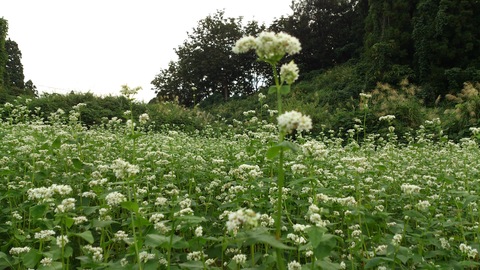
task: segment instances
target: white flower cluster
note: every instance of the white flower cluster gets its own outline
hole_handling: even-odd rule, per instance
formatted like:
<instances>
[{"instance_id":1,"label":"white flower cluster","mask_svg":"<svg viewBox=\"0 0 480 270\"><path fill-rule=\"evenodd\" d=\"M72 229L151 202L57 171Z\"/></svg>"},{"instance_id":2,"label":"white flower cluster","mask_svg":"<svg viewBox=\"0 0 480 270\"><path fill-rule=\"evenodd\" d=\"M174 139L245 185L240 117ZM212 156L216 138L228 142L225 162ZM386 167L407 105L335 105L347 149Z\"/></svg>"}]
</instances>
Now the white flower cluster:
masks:
<instances>
[{"instance_id":1,"label":"white flower cluster","mask_svg":"<svg viewBox=\"0 0 480 270\"><path fill-rule=\"evenodd\" d=\"M248 36L242 38L238 40L232 50L235 53L244 53L254 49L258 57L263 61L270 63L277 63L281 58L287 54L291 55L299 53L301 49L301 45L298 39L283 32L277 33L265 31L258 35L258 37Z\"/></svg>"},{"instance_id":2,"label":"white flower cluster","mask_svg":"<svg viewBox=\"0 0 480 270\"><path fill-rule=\"evenodd\" d=\"M49 201L52 199L53 195L57 194L60 195L66 195L71 193L72 192L72 188L68 185L61 185L53 184L52 186L48 187L30 188L32 189L27 190L28 198L30 200L37 200L42 202Z\"/></svg>"},{"instance_id":3,"label":"white flower cluster","mask_svg":"<svg viewBox=\"0 0 480 270\"><path fill-rule=\"evenodd\" d=\"M245 263L247 258L245 254L239 254L235 255L232 259L235 263L240 265Z\"/></svg>"},{"instance_id":4,"label":"white flower cluster","mask_svg":"<svg viewBox=\"0 0 480 270\"><path fill-rule=\"evenodd\" d=\"M143 88L141 87L130 88L128 85L122 85L121 88L120 93L128 98L131 98L129 97L136 94Z\"/></svg>"},{"instance_id":5,"label":"white flower cluster","mask_svg":"<svg viewBox=\"0 0 480 270\"><path fill-rule=\"evenodd\" d=\"M40 262L41 265L45 267L46 266L51 266L51 265L53 261L53 259L49 257L44 257Z\"/></svg>"},{"instance_id":6,"label":"white flower cluster","mask_svg":"<svg viewBox=\"0 0 480 270\"><path fill-rule=\"evenodd\" d=\"M139 260L139 261L143 261L141 262L145 263L149 260L151 260L155 258L155 254L149 253L145 251L143 251L138 254Z\"/></svg>"},{"instance_id":7,"label":"white flower cluster","mask_svg":"<svg viewBox=\"0 0 480 270\"><path fill-rule=\"evenodd\" d=\"M121 230L117 231L114 235L114 240L115 242L119 242L127 240L128 236L128 234Z\"/></svg>"},{"instance_id":8,"label":"white flower cluster","mask_svg":"<svg viewBox=\"0 0 480 270\"><path fill-rule=\"evenodd\" d=\"M226 222L227 230L234 233L235 236L241 226L249 228L257 227L258 225L258 221L260 217L260 214L254 212L253 210L249 209L240 209L235 212L231 212L228 216L228 221Z\"/></svg>"},{"instance_id":9,"label":"white flower cluster","mask_svg":"<svg viewBox=\"0 0 480 270\"><path fill-rule=\"evenodd\" d=\"M396 234L393 236L392 243L395 246L399 246L403 238L404 237L400 234Z\"/></svg>"},{"instance_id":10,"label":"white flower cluster","mask_svg":"<svg viewBox=\"0 0 480 270\"><path fill-rule=\"evenodd\" d=\"M125 195L124 195L119 192L115 191L110 193L105 197L106 203L110 206L116 206L126 201L126 199Z\"/></svg>"},{"instance_id":11,"label":"white flower cluster","mask_svg":"<svg viewBox=\"0 0 480 270\"><path fill-rule=\"evenodd\" d=\"M473 248L470 246L464 243L463 243L459 245L459 247L460 251L465 254L470 258L474 259L478 256L478 252L477 249Z\"/></svg>"},{"instance_id":12,"label":"white flower cluster","mask_svg":"<svg viewBox=\"0 0 480 270\"><path fill-rule=\"evenodd\" d=\"M385 121L390 122L395 119L395 115L387 115L379 117L379 121Z\"/></svg>"},{"instance_id":13,"label":"white flower cluster","mask_svg":"<svg viewBox=\"0 0 480 270\"><path fill-rule=\"evenodd\" d=\"M67 236L65 235L60 235L62 236L57 236L56 240L56 244L60 247L64 247L68 242L69 244L69 240Z\"/></svg>"},{"instance_id":14,"label":"white flower cluster","mask_svg":"<svg viewBox=\"0 0 480 270\"><path fill-rule=\"evenodd\" d=\"M326 227L326 226L331 223L327 220L322 220L321 215L320 216L321 209L317 206L313 204L312 203L309 207L306 218L311 222L315 224L315 226L320 227Z\"/></svg>"},{"instance_id":15,"label":"white flower cluster","mask_svg":"<svg viewBox=\"0 0 480 270\"><path fill-rule=\"evenodd\" d=\"M139 172L139 168L137 165L133 165L128 162L123 160L124 159L118 159L114 160L112 165L110 167L114 172L116 177L120 179L122 179L135 175Z\"/></svg>"},{"instance_id":16,"label":"white flower cluster","mask_svg":"<svg viewBox=\"0 0 480 270\"><path fill-rule=\"evenodd\" d=\"M139 121L141 125L145 125L150 119L148 114L146 113L142 114L139 117Z\"/></svg>"},{"instance_id":17,"label":"white flower cluster","mask_svg":"<svg viewBox=\"0 0 480 270\"><path fill-rule=\"evenodd\" d=\"M305 131L309 131L312 127L312 121L310 117L302 114L302 113L295 111L288 111L290 112L286 112L281 115L277 117L279 128L281 130L288 134L292 133L295 129L299 132Z\"/></svg>"},{"instance_id":18,"label":"white flower cluster","mask_svg":"<svg viewBox=\"0 0 480 270\"><path fill-rule=\"evenodd\" d=\"M103 259L103 252L102 248L98 247L94 247L90 245L88 245L84 246L84 248L88 253L92 254L92 257L95 262L101 262Z\"/></svg>"},{"instance_id":19,"label":"white flower cluster","mask_svg":"<svg viewBox=\"0 0 480 270\"><path fill-rule=\"evenodd\" d=\"M22 253L26 253L30 251L30 247L24 246L26 247L14 247L10 249L9 253L12 255L20 255Z\"/></svg>"},{"instance_id":20,"label":"white flower cluster","mask_svg":"<svg viewBox=\"0 0 480 270\"><path fill-rule=\"evenodd\" d=\"M417 209L421 210L422 211L428 210L428 209L431 205L429 201L427 200L420 200L416 205Z\"/></svg>"},{"instance_id":21,"label":"white flower cluster","mask_svg":"<svg viewBox=\"0 0 480 270\"><path fill-rule=\"evenodd\" d=\"M204 251L194 251L187 254L187 260L192 261L200 261L204 259L202 258L208 257L207 255L202 252Z\"/></svg>"},{"instance_id":22,"label":"white flower cluster","mask_svg":"<svg viewBox=\"0 0 480 270\"><path fill-rule=\"evenodd\" d=\"M294 261L289 262L287 266L287 269L290 270L301 270L302 268L301 264L298 262L294 260Z\"/></svg>"},{"instance_id":23,"label":"white flower cluster","mask_svg":"<svg viewBox=\"0 0 480 270\"><path fill-rule=\"evenodd\" d=\"M229 172L230 175L233 175L242 180L247 180L250 178L255 178L262 177L263 174L258 165L241 164L237 169L231 169Z\"/></svg>"},{"instance_id":24,"label":"white flower cluster","mask_svg":"<svg viewBox=\"0 0 480 270\"><path fill-rule=\"evenodd\" d=\"M75 209L75 205L76 199L72 198L66 198L68 199L64 199L60 205L59 204L55 210L56 213L64 213Z\"/></svg>"},{"instance_id":25,"label":"white flower cluster","mask_svg":"<svg viewBox=\"0 0 480 270\"><path fill-rule=\"evenodd\" d=\"M401 185L401 189L404 193L408 195L415 194L419 193L421 189L422 188L416 185L410 184L405 184L405 183Z\"/></svg>"},{"instance_id":26,"label":"white flower cluster","mask_svg":"<svg viewBox=\"0 0 480 270\"><path fill-rule=\"evenodd\" d=\"M282 65L280 71L280 77L283 83L284 82L285 82L290 85L299 78L299 69L297 65L295 64L293 60L286 64Z\"/></svg>"},{"instance_id":27,"label":"white flower cluster","mask_svg":"<svg viewBox=\"0 0 480 270\"><path fill-rule=\"evenodd\" d=\"M55 232L52 230L43 230L39 232L36 232L34 235L35 240L36 239L43 240L43 241L48 240L51 236L55 235Z\"/></svg>"}]
</instances>

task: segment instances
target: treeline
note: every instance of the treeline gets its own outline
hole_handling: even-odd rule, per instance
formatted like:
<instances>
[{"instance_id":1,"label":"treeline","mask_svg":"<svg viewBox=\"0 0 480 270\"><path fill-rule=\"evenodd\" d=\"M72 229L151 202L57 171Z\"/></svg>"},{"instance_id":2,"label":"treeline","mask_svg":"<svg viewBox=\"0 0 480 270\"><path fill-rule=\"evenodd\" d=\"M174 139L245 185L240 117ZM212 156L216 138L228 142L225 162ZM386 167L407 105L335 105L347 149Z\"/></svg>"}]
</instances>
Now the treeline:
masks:
<instances>
[{"instance_id":1,"label":"treeline","mask_svg":"<svg viewBox=\"0 0 480 270\"><path fill-rule=\"evenodd\" d=\"M355 66L353 86L349 88L347 95L356 97L361 92L367 92L375 88L377 83L387 83L397 87L405 79L421 88L417 95L428 104L443 100L446 94L458 94L466 81L480 81L480 1L474 0L295 0L292 4L292 15L278 18L269 28L256 22L244 23L241 18L225 18L222 10L201 20L184 41L176 50L178 60L170 63L167 69L162 69L152 82L159 100L176 100L187 107L203 102L220 102L234 96L245 96L271 83L268 66L255 62L255 55L235 55L230 50L237 39L244 35L254 35L264 30L283 31L300 38L303 50L295 59L303 74L318 74L345 63ZM305 80L311 77L303 76Z\"/></svg>"},{"instance_id":2,"label":"treeline","mask_svg":"<svg viewBox=\"0 0 480 270\"><path fill-rule=\"evenodd\" d=\"M0 103L4 103L13 100L15 97L23 95L33 97L38 95L36 87L31 80L25 81L25 77L23 71L23 65L21 61L22 54L17 43L9 38L7 40L8 30L8 21L2 17L0 20Z\"/></svg>"}]
</instances>

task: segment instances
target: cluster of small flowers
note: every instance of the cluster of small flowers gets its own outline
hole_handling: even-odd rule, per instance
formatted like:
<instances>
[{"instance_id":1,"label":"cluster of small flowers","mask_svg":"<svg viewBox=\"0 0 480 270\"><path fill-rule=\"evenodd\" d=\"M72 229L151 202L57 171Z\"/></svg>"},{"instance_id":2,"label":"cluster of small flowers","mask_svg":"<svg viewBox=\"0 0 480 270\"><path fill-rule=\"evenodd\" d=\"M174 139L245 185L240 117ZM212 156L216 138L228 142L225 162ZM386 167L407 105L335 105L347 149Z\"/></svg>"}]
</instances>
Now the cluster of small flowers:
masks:
<instances>
[{"instance_id":1,"label":"cluster of small flowers","mask_svg":"<svg viewBox=\"0 0 480 270\"><path fill-rule=\"evenodd\" d=\"M400 245L401 242L403 238L404 237L400 234L395 234L392 239L392 243L395 247L396 246Z\"/></svg>"},{"instance_id":2,"label":"cluster of small flowers","mask_svg":"<svg viewBox=\"0 0 480 270\"><path fill-rule=\"evenodd\" d=\"M49 257L47 257L43 258L40 262L41 265L42 263L42 266L51 266L51 265L53 261L53 259Z\"/></svg>"},{"instance_id":3,"label":"cluster of small flowers","mask_svg":"<svg viewBox=\"0 0 480 270\"><path fill-rule=\"evenodd\" d=\"M26 253L30 251L30 247L24 246L26 247L14 247L10 249L9 253L12 255L19 255L23 253Z\"/></svg>"},{"instance_id":4,"label":"cluster of small flowers","mask_svg":"<svg viewBox=\"0 0 480 270\"><path fill-rule=\"evenodd\" d=\"M126 201L126 199L125 195L124 195L119 192L115 191L110 193L105 197L106 202L108 205L113 207L114 206L120 205L121 203Z\"/></svg>"},{"instance_id":5,"label":"cluster of small flowers","mask_svg":"<svg viewBox=\"0 0 480 270\"><path fill-rule=\"evenodd\" d=\"M137 87L133 88L128 87L128 85L122 85L121 88L120 93L128 98L131 98L129 97L136 94L142 89L141 87Z\"/></svg>"},{"instance_id":6,"label":"cluster of small flowers","mask_svg":"<svg viewBox=\"0 0 480 270\"><path fill-rule=\"evenodd\" d=\"M282 82L285 82L290 85L294 83L293 82L297 80L299 76L299 69L297 65L292 60L287 64L282 65L280 71L280 77Z\"/></svg>"},{"instance_id":7,"label":"cluster of small flowers","mask_svg":"<svg viewBox=\"0 0 480 270\"><path fill-rule=\"evenodd\" d=\"M428 209L431 205L429 201L427 200L420 200L416 205L417 209L422 210L420 211L424 211Z\"/></svg>"},{"instance_id":8,"label":"cluster of small flowers","mask_svg":"<svg viewBox=\"0 0 480 270\"><path fill-rule=\"evenodd\" d=\"M395 119L395 115L387 115L379 117L379 121L385 121L390 122Z\"/></svg>"},{"instance_id":9,"label":"cluster of small flowers","mask_svg":"<svg viewBox=\"0 0 480 270\"><path fill-rule=\"evenodd\" d=\"M262 177L263 174L258 165L241 164L238 168L235 169L231 169L229 172L230 175L233 175L237 177L242 180L247 180L250 178L255 178Z\"/></svg>"},{"instance_id":10,"label":"cluster of small flowers","mask_svg":"<svg viewBox=\"0 0 480 270\"><path fill-rule=\"evenodd\" d=\"M236 254L232 259L235 263L240 265L245 263L247 258L245 254Z\"/></svg>"},{"instance_id":11,"label":"cluster of small flowers","mask_svg":"<svg viewBox=\"0 0 480 270\"><path fill-rule=\"evenodd\" d=\"M138 254L139 260L140 261L144 263L145 263L149 260L151 260L155 258L155 254L149 253L145 251L143 251Z\"/></svg>"},{"instance_id":12,"label":"cluster of small flowers","mask_svg":"<svg viewBox=\"0 0 480 270\"><path fill-rule=\"evenodd\" d=\"M312 121L310 117L302 114L302 113L295 111L288 111L290 112L286 112L281 115L277 117L278 124L280 130L288 134L292 133L295 130L299 132L305 131L309 131L312 127Z\"/></svg>"},{"instance_id":13,"label":"cluster of small flowers","mask_svg":"<svg viewBox=\"0 0 480 270\"><path fill-rule=\"evenodd\" d=\"M303 236L299 236L299 235L293 233L289 233L288 235L287 233L287 239L290 239L294 244L300 246L298 245L306 244L307 241L306 240Z\"/></svg>"},{"instance_id":14,"label":"cluster of small flowers","mask_svg":"<svg viewBox=\"0 0 480 270\"><path fill-rule=\"evenodd\" d=\"M110 166L111 168L114 172L116 177L120 179L122 179L135 175L140 171L138 166L130 164L130 163L119 158L119 159L114 160L112 165Z\"/></svg>"},{"instance_id":15,"label":"cluster of small flowers","mask_svg":"<svg viewBox=\"0 0 480 270\"><path fill-rule=\"evenodd\" d=\"M75 205L76 199L72 198L69 198L62 200L61 204L57 206L57 207L55 210L56 213L64 213L75 209Z\"/></svg>"},{"instance_id":16,"label":"cluster of small flowers","mask_svg":"<svg viewBox=\"0 0 480 270\"><path fill-rule=\"evenodd\" d=\"M65 235L60 235L62 236L57 236L56 240L56 244L61 247L64 247L68 242L69 244L69 240L67 236Z\"/></svg>"},{"instance_id":17,"label":"cluster of small flowers","mask_svg":"<svg viewBox=\"0 0 480 270\"><path fill-rule=\"evenodd\" d=\"M72 188L68 185L61 185L53 184L52 186L48 187L30 188L32 189L27 190L27 192L29 200L37 200L43 202L50 201L52 198L54 194L65 195L69 194L72 192Z\"/></svg>"},{"instance_id":18,"label":"cluster of small flowers","mask_svg":"<svg viewBox=\"0 0 480 270\"><path fill-rule=\"evenodd\" d=\"M198 226L195 230L194 233L196 237L201 237L203 234L203 228L202 226Z\"/></svg>"},{"instance_id":19,"label":"cluster of small flowers","mask_svg":"<svg viewBox=\"0 0 480 270\"><path fill-rule=\"evenodd\" d=\"M48 240L51 236L55 235L55 232L52 230L43 230L39 232L36 232L34 235L35 240L36 239L43 240L43 241Z\"/></svg>"},{"instance_id":20,"label":"cluster of small flowers","mask_svg":"<svg viewBox=\"0 0 480 270\"><path fill-rule=\"evenodd\" d=\"M254 212L253 210L249 209L240 209L235 212L232 212L228 214L228 221L226 222L227 230L234 233L235 236L238 231L238 229L242 226L249 228L252 228L258 226L258 222L260 215L260 214Z\"/></svg>"},{"instance_id":21,"label":"cluster of small flowers","mask_svg":"<svg viewBox=\"0 0 480 270\"><path fill-rule=\"evenodd\" d=\"M75 224L77 225L85 222L88 222L88 219L84 216L76 216L78 217L73 217L74 223Z\"/></svg>"},{"instance_id":22,"label":"cluster of small flowers","mask_svg":"<svg viewBox=\"0 0 480 270\"><path fill-rule=\"evenodd\" d=\"M475 259L478 255L478 251L470 246L464 243L463 243L459 245L459 247L460 251L465 254L470 258Z\"/></svg>"},{"instance_id":23,"label":"cluster of small flowers","mask_svg":"<svg viewBox=\"0 0 480 270\"><path fill-rule=\"evenodd\" d=\"M150 119L149 115L146 113L144 113L140 115L139 118L139 122L141 125L145 125Z\"/></svg>"},{"instance_id":24,"label":"cluster of small flowers","mask_svg":"<svg viewBox=\"0 0 480 270\"><path fill-rule=\"evenodd\" d=\"M121 230L117 231L114 235L114 240L115 242L119 242L127 240L128 236L128 234Z\"/></svg>"},{"instance_id":25,"label":"cluster of small flowers","mask_svg":"<svg viewBox=\"0 0 480 270\"><path fill-rule=\"evenodd\" d=\"M301 264L298 262L294 260L294 261L289 262L287 266L287 269L290 270L301 270L302 268Z\"/></svg>"},{"instance_id":26,"label":"cluster of small flowers","mask_svg":"<svg viewBox=\"0 0 480 270\"><path fill-rule=\"evenodd\" d=\"M276 63L286 54L292 55L299 53L301 49L301 45L298 39L282 32L278 33L265 31L256 36L258 37L248 36L244 37L238 40L232 50L235 53L244 53L254 49L258 57L263 61L270 63Z\"/></svg>"},{"instance_id":27,"label":"cluster of small flowers","mask_svg":"<svg viewBox=\"0 0 480 270\"><path fill-rule=\"evenodd\" d=\"M207 255L202 252L204 251L194 251L187 254L187 260L192 261L198 261L202 260L202 259L207 257Z\"/></svg>"},{"instance_id":28,"label":"cluster of small flowers","mask_svg":"<svg viewBox=\"0 0 480 270\"><path fill-rule=\"evenodd\" d=\"M420 192L421 188L422 187L416 186L418 185L408 184L405 183L401 185L401 189L404 193L408 195L412 194L416 194Z\"/></svg>"},{"instance_id":29,"label":"cluster of small flowers","mask_svg":"<svg viewBox=\"0 0 480 270\"><path fill-rule=\"evenodd\" d=\"M94 247L90 245L88 245L84 246L84 248L88 253L92 254L92 257L95 262L101 262L103 259L103 252L102 248L98 247Z\"/></svg>"},{"instance_id":30,"label":"cluster of small flowers","mask_svg":"<svg viewBox=\"0 0 480 270\"><path fill-rule=\"evenodd\" d=\"M320 216L321 209L317 206L313 204L312 203L309 207L306 218L311 222L315 224L315 226L320 227L326 227L326 226L331 223L327 220L322 220L321 215Z\"/></svg>"}]
</instances>

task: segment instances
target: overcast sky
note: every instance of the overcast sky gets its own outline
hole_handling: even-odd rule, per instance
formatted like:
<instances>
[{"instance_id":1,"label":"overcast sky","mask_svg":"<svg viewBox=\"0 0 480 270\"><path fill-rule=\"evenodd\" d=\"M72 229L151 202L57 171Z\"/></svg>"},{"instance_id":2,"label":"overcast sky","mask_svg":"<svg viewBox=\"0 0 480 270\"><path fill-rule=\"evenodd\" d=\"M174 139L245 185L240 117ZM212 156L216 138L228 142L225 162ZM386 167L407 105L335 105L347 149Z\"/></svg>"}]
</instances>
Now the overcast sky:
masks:
<instances>
[{"instance_id":1,"label":"overcast sky","mask_svg":"<svg viewBox=\"0 0 480 270\"><path fill-rule=\"evenodd\" d=\"M187 33L197 26L198 21L219 10L225 10L226 17L236 17L243 16L245 21L253 19L268 25L277 17L291 14L291 0L175 0L168 1L152 0L2 0L0 14L9 24L8 37L17 42L22 53L22 61L26 81L31 79L40 92L66 93L72 90L79 92L90 91L97 95L118 94L122 83L133 87L139 86L143 88L137 98L146 101L155 96L150 83L162 68L166 68L169 61L177 59L174 51L187 37Z\"/></svg>"}]
</instances>

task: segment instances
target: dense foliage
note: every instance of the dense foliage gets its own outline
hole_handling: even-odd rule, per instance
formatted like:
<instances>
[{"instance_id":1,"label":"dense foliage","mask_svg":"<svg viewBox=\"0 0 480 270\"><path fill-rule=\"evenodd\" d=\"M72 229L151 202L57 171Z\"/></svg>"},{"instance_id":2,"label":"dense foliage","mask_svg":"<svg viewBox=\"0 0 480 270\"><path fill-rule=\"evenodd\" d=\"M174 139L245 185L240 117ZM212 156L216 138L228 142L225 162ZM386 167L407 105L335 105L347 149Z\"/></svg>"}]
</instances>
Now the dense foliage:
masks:
<instances>
[{"instance_id":1,"label":"dense foliage","mask_svg":"<svg viewBox=\"0 0 480 270\"><path fill-rule=\"evenodd\" d=\"M198 26L190 33L184 43L175 50L179 61L169 63L168 67L159 73L152 82L155 91L159 100L168 101L175 101L185 106L193 106L209 97L221 96L225 100L234 95L247 95L256 91L259 87L264 86L270 77L268 73L269 69L252 60L256 59L253 54L245 55L236 55L230 50L236 41L244 35L259 33L264 27L255 22L250 22L244 27L241 19L225 18L222 10L199 21Z\"/></svg>"},{"instance_id":2,"label":"dense foliage","mask_svg":"<svg viewBox=\"0 0 480 270\"><path fill-rule=\"evenodd\" d=\"M37 95L36 87L30 79L25 83L23 69L23 65L21 61L22 54L17 43L9 38L6 39L8 32L8 22L4 18L0 18L0 104L8 101L12 101L15 97L24 95L25 96L33 97Z\"/></svg>"},{"instance_id":3,"label":"dense foliage","mask_svg":"<svg viewBox=\"0 0 480 270\"><path fill-rule=\"evenodd\" d=\"M267 149L277 141L276 126L268 121L250 121L254 117L261 118L259 110L247 113L251 118L247 121L239 121L224 133L212 128L198 136L176 131L166 126L163 132L150 133L148 116L128 113L130 122L124 124L112 118L102 127L86 129L82 123L82 113L90 106L78 104L71 112L53 112L44 122L21 105L2 107L1 113L5 120L0 122L0 144L1 203L5 206L0 215L0 269L210 269L275 268L276 249L282 251L287 269L474 269L479 267L478 221L479 187L477 180L480 169L478 162L474 162L479 154L478 142L480 130L474 128L472 136L457 143L445 139L436 121L426 123L412 134L405 143L399 143L392 129L396 124L390 116L378 121L388 128L386 133L369 133L360 145L357 136L363 130L345 131L349 139L344 140L329 130L316 137L303 136L291 143L297 145L299 151L286 153L282 235L278 240L273 235L274 206L278 200L274 161L267 158Z\"/></svg>"}]
</instances>

